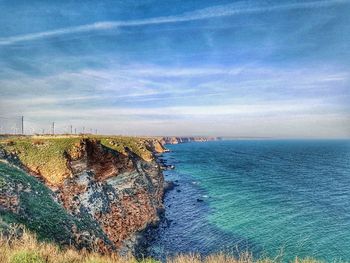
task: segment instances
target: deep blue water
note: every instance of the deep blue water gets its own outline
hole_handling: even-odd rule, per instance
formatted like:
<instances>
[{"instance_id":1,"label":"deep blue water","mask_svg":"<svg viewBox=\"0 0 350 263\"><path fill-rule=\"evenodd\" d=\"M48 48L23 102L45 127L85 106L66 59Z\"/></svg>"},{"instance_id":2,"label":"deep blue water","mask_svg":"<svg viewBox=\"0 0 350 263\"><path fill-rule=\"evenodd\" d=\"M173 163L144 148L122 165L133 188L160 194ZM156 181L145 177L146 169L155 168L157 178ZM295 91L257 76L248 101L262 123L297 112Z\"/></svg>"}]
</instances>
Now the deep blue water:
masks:
<instances>
[{"instance_id":1,"label":"deep blue water","mask_svg":"<svg viewBox=\"0 0 350 263\"><path fill-rule=\"evenodd\" d=\"M257 256L275 256L282 253L284 262L297 256L301 257L310 256L329 261L337 259L350 260L350 141L340 140L289 140L237 140L235 141L224 141L170 145L171 152L164 154L163 158L176 166L175 170L165 172L166 180L176 181L179 185L165 196L166 211L165 217L150 248L150 254L159 257L189 252L196 252L204 255L221 251L235 254L240 251L250 250ZM199 203L197 199L204 200Z\"/></svg>"}]
</instances>

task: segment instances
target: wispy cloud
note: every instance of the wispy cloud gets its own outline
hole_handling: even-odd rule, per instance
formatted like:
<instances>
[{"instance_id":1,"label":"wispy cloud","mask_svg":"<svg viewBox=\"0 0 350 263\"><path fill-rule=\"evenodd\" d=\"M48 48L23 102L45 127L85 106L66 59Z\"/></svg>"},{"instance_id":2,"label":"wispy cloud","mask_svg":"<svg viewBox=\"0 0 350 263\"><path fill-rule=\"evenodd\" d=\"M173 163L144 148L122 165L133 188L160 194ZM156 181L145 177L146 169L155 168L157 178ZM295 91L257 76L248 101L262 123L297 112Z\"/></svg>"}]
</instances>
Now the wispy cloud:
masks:
<instances>
[{"instance_id":1,"label":"wispy cloud","mask_svg":"<svg viewBox=\"0 0 350 263\"><path fill-rule=\"evenodd\" d=\"M112 65L108 68L98 70L88 69L73 72L65 71L47 76L30 76L19 73L11 75L11 78L0 79L0 85L3 93L1 100L3 105L6 98L20 105L31 103L37 99L47 103L52 103L64 101L68 102L77 100L74 98L83 98L83 101L93 98L99 101L103 100L124 98L124 100L128 99L162 100L166 98L172 99L181 97L188 98L192 95L196 96L201 95L198 99L203 96L216 94L217 93L235 96L245 94L253 98L257 96L264 96L258 91L264 91L266 97L271 93L278 93L281 87L285 90L285 94L281 94L280 97L287 97L289 92L293 91L304 94L310 90L317 90L319 96L323 96L322 89L326 92L334 87L341 89L350 79L350 73L332 68L300 67L293 69L285 70L274 67L248 66L248 65L224 67L185 67L181 68L169 66L141 65L137 64L123 67ZM62 92L70 96L62 98ZM25 99L22 103L18 103L21 97ZM46 95L48 99L43 99L42 93Z\"/></svg>"},{"instance_id":2,"label":"wispy cloud","mask_svg":"<svg viewBox=\"0 0 350 263\"><path fill-rule=\"evenodd\" d=\"M4 46L18 43L69 34L116 29L120 27L128 27L148 25L174 23L191 21L207 19L220 17L249 14L281 11L301 9L325 8L334 5L349 4L350 0L324 0L320 1L300 2L274 5L264 4L258 6L249 4L251 2L240 2L232 4L215 6L189 12L173 16L167 16L136 20L122 21L105 21L89 24L58 29L54 30L34 33L1 38L0 39L0 45Z\"/></svg>"},{"instance_id":3,"label":"wispy cloud","mask_svg":"<svg viewBox=\"0 0 350 263\"><path fill-rule=\"evenodd\" d=\"M229 104L213 106L179 106L155 108L141 107L137 108L125 107L106 107L83 109L78 106L72 110L64 108L58 109L50 109L28 110L28 124L34 132L49 127L49 121L56 120L60 130L65 131L70 123L79 129L83 126L97 128L105 127L103 132L136 134L163 135L187 135L191 134L202 135L218 135L218 130L222 131L219 135L269 136L291 136L330 137L334 136L343 137L349 136L349 114L340 114L336 108L330 110L329 105L321 100L309 99L294 100L252 103ZM40 124L35 120L34 116L39 116L43 120Z\"/></svg>"},{"instance_id":4,"label":"wispy cloud","mask_svg":"<svg viewBox=\"0 0 350 263\"><path fill-rule=\"evenodd\" d=\"M58 110L54 109L36 109L28 110L27 112L31 117L39 114L43 117L61 117L74 116L94 118L98 118L98 116L108 116L114 118L118 118L118 116L128 116L130 117L141 116L154 118L156 116L167 116L169 117L174 116L183 117L189 116L192 118L214 116L250 117L256 117L270 115L277 116L281 115L285 116L289 114L295 116L295 114L313 114L315 115L324 114L323 110L328 109L328 114L338 113L336 111L332 112L329 109L330 105L319 99L305 99L301 100L284 100L269 102L247 103L240 103L220 105L204 106L181 106L159 107L147 108L149 107L140 107L136 108L132 107L122 107L114 106L108 107L90 108L88 109L77 106L67 109L66 108ZM336 109L337 107L333 105L330 107Z\"/></svg>"},{"instance_id":5,"label":"wispy cloud","mask_svg":"<svg viewBox=\"0 0 350 263\"><path fill-rule=\"evenodd\" d=\"M97 127L102 132L121 133L148 129L150 135L162 130L164 134L181 133L195 134L196 129L210 130L212 126L221 131L234 134L235 129L227 127L218 127L214 122L231 123L232 127L247 126L239 132L246 135L254 130L257 136L261 132L248 123L259 123L263 126L268 118L277 130L281 122L286 124L282 129L288 130L286 123L302 128L311 126L305 120L317 119L315 126L334 124L331 120L333 115L340 119L335 124L343 132L342 126L347 127L344 123L349 120L350 109L348 105L340 102L350 96L347 88L350 77L349 72L331 65L322 66L306 65L286 68L270 67L258 65L240 64L225 67L221 66L206 65L194 67L165 66L139 63L119 66L112 63L105 69L85 69L73 71L59 71L49 76L37 76L14 72L7 78L0 79L1 94L0 101L0 112L25 116L33 129L28 131L32 132L47 128L50 122L55 121L64 132L70 122L80 127ZM189 120L193 122L188 127L180 125ZM107 120L111 123L115 122L120 125L113 126L106 124ZM266 127L273 134L273 128ZM172 126L167 126L166 121L170 122ZM124 131L118 126L125 126ZM163 129L158 128L156 121Z\"/></svg>"}]
</instances>

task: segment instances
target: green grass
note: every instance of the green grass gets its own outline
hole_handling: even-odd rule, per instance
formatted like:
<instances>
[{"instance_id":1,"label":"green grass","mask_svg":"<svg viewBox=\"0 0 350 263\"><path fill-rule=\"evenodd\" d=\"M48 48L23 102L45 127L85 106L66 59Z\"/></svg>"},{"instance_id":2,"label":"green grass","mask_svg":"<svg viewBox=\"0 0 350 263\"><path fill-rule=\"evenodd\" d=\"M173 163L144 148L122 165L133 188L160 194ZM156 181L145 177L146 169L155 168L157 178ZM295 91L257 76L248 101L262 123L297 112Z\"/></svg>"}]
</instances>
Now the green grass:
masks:
<instances>
[{"instance_id":1,"label":"green grass","mask_svg":"<svg viewBox=\"0 0 350 263\"><path fill-rule=\"evenodd\" d=\"M44 258L36 251L32 251L23 250L16 252L11 256L9 261L12 263L44 263L46 262Z\"/></svg>"},{"instance_id":2,"label":"green grass","mask_svg":"<svg viewBox=\"0 0 350 263\"><path fill-rule=\"evenodd\" d=\"M130 150L141 158L147 161L152 160L153 156L151 151L146 147L145 139L133 137L113 136L111 137L102 137L101 140L101 144L107 147L124 154L127 154L126 149L127 148L131 149Z\"/></svg>"},{"instance_id":3,"label":"green grass","mask_svg":"<svg viewBox=\"0 0 350 263\"><path fill-rule=\"evenodd\" d=\"M71 237L70 232L67 226L72 226L73 222L71 218L66 214L65 210L54 201L52 197L52 193L49 189L34 178L15 168L9 166L3 163L0 163L0 181L6 181L6 185L13 188L20 185L30 190L30 192L22 191L18 193L20 201L21 211L19 214L8 211L0 211L1 218L7 223L22 223L32 231L38 234L39 237L45 239L50 239L54 235L59 241L67 240ZM2 187L1 191L7 190Z\"/></svg>"},{"instance_id":4,"label":"green grass","mask_svg":"<svg viewBox=\"0 0 350 263\"><path fill-rule=\"evenodd\" d=\"M40 139L28 137L29 138L17 138L0 141L0 147L4 148L8 153L12 153L18 156L20 162L30 170L37 174L42 175L48 183L55 185L61 183L65 178L69 177L71 173L67 165L67 161L65 157L65 153L70 151L80 140L79 138L50 138Z\"/></svg>"}]
</instances>

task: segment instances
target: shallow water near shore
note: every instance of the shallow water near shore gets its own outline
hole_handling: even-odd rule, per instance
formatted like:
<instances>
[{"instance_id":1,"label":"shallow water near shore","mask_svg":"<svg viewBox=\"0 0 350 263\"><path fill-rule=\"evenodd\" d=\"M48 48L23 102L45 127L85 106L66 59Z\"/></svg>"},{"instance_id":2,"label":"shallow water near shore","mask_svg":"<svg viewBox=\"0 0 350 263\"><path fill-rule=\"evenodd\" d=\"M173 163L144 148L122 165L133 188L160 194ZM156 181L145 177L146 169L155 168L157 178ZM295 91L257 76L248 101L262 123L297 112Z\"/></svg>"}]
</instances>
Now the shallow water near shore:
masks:
<instances>
[{"instance_id":1,"label":"shallow water near shore","mask_svg":"<svg viewBox=\"0 0 350 263\"><path fill-rule=\"evenodd\" d=\"M156 235L149 248L149 255L160 258L181 253L196 252L204 255L222 251L233 254L248 250L253 252L256 256L275 256L282 253L284 262L297 256L302 257L309 256L329 261L340 259L350 261L350 141L339 140L236 140L169 145L170 153L165 153L161 158L176 166L175 170L165 171L165 178L176 182L179 186L166 194L165 201L166 209L165 218L158 228Z\"/></svg>"}]
</instances>

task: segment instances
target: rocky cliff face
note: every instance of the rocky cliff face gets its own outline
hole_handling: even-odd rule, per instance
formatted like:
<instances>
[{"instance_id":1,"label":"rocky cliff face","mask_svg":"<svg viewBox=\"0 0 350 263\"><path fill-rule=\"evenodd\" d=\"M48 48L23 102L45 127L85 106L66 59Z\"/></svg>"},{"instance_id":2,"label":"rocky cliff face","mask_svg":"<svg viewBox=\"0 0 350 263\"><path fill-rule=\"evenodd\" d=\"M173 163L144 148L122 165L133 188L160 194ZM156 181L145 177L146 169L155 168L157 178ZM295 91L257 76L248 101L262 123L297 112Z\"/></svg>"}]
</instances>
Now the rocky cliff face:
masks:
<instances>
[{"instance_id":1,"label":"rocky cliff face","mask_svg":"<svg viewBox=\"0 0 350 263\"><path fill-rule=\"evenodd\" d=\"M73 224L67 229L71 232L71 238L78 247L89 247L104 252L113 249L121 251L132 250L139 237L139 233L151 225L157 224L159 220L159 214L163 209L164 179L159 166L153 157L155 152L161 152L165 150L162 144L156 139L144 139L125 143L125 141L114 138L101 140L94 138L78 138L65 145L65 149L61 151L55 151L52 157L65 164L64 172L56 171L61 180L53 180L52 169L45 169L45 163L37 163L21 152L33 150L35 154L49 152L56 142L51 140L47 141L43 140L39 143L24 143L14 141L12 145L2 144L2 158L19 166L43 182L51 191L52 200L64 209L65 213L79 222L88 222L99 230L97 234L87 230L83 231ZM1 208L11 214L18 214L14 208L20 199L13 198L0 203ZM116 142L121 149L120 151L116 150ZM81 243L80 239L86 241Z\"/></svg>"},{"instance_id":2,"label":"rocky cliff face","mask_svg":"<svg viewBox=\"0 0 350 263\"><path fill-rule=\"evenodd\" d=\"M86 248L92 250L98 250L101 243L105 249L116 249L115 245L111 242L102 230L97 222L88 216L80 218L75 217L65 210L62 205L58 202L57 197L51 190L35 178L31 176L19 169L5 162L0 162L0 231L6 235L9 231L11 223L24 225L41 239L46 239L54 241L61 245L72 245L78 248Z\"/></svg>"},{"instance_id":3,"label":"rocky cliff face","mask_svg":"<svg viewBox=\"0 0 350 263\"><path fill-rule=\"evenodd\" d=\"M109 238L117 248L121 248L128 244L126 241L136 238L135 233L144 229L150 224L156 224L159 219L158 216L159 212L163 207L162 202L164 181L158 166L154 161L144 161L134 153L127 149L126 155L117 152L102 145L98 141L92 140L85 140L75 147L74 154L68 157L68 165L72 169L74 176L66 180L60 188L56 191L64 207L74 215L80 217L87 213L95 219Z\"/></svg>"}]
</instances>

